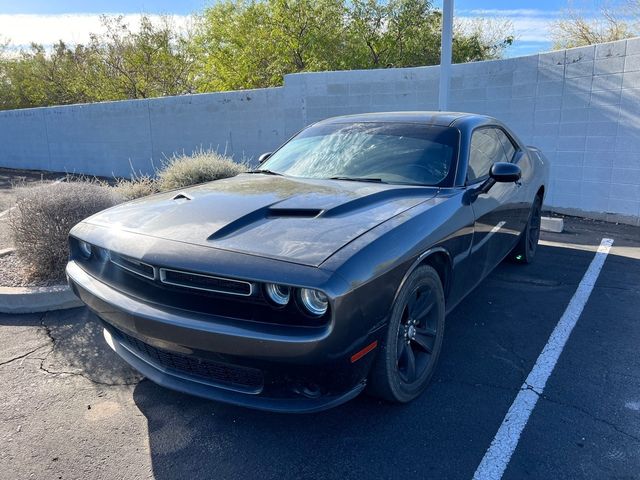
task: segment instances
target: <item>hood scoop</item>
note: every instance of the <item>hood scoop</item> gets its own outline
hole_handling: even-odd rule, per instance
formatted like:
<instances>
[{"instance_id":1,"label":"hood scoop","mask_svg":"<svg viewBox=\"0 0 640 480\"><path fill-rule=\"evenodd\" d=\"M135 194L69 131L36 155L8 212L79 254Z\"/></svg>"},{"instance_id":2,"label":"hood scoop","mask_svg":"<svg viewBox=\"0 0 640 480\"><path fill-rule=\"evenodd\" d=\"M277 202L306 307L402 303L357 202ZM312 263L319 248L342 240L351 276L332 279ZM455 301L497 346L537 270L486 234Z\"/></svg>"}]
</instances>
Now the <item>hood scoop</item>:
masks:
<instances>
[{"instance_id":1,"label":"hood scoop","mask_svg":"<svg viewBox=\"0 0 640 480\"><path fill-rule=\"evenodd\" d=\"M322 209L306 208L290 208L264 207L241 217L221 228L208 237L208 240L218 240L234 234L256 225L268 219L289 218L317 218L323 211Z\"/></svg>"}]
</instances>

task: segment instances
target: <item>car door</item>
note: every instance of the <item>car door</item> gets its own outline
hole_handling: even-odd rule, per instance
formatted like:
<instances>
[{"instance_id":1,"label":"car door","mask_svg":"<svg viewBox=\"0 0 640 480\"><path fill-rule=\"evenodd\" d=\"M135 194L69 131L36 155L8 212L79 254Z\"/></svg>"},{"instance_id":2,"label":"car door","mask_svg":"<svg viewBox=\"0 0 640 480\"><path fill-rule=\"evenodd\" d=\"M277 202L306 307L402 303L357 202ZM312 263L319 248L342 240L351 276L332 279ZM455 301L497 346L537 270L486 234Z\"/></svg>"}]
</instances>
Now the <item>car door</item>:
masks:
<instances>
[{"instance_id":1,"label":"car door","mask_svg":"<svg viewBox=\"0 0 640 480\"><path fill-rule=\"evenodd\" d=\"M504 148L507 161L517 164L521 170L521 181L516 185L514 198L512 215L514 219L514 225L517 225L516 230L521 233L524 229L528 221L531 208L531 200L533 196L528 194L527 186L530 182L533 170L532 171L531 161L526 150L519 147L518 142L514 141L506 132L498 127L495 131Z\"/></svg>"},{"instance_id":2,"label":"car door","mask_svg":"<svg viewBox=\"0 0 640 480\"><path fill-rule=\"evenodd\" d=\"M487 274L506 256L516 243L521 229L519 194L520 182L512 183L495 183L488 192L478 195L471 205L475 216L472 249L473 262L476 269L475 275L481 279ZM507 151L503 143L502 129L492 127L481 127L473 131L471 139L467 171L466 188L475 189L488 178L491 166L497 162L507 162L513 159L507 156L508 152L514 157L515 149Z\"/></svg>"}]
</instances>

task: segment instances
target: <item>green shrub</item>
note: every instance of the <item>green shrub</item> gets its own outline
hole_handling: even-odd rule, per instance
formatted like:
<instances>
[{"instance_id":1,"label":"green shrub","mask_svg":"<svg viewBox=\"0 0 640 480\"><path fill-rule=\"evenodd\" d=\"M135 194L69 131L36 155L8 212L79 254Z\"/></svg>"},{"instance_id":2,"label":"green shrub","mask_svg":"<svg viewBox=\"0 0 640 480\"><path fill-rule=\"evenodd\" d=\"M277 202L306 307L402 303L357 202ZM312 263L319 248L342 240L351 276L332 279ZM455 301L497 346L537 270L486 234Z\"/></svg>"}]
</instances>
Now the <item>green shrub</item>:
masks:
<instances>
[{"instance_id":1,"label":"green shrub","mask_svg":"<svg viewBox=\"0 0 640 480\"><path fill-rule=\"evenodd\" d=\"M164 163L162 168L157 172L160 191L167 191L224 178L232 177L247 170L247 166L243 164L238 164L229 158L212 151L201 151L194 152L191 156L183 155L175 155Z\"/></svg>"},{"instance_id":2,"label":"green shrub","mask_svg":"<svg viewBox=\"0 0 640 480\"><path fill-rule=\"evenodd\" d=\"M16 204L9 216L9 226L14 245L22 264L26 266L28 279L64 279L64 270L68 256L68 233L73 226L85 218L91 215L116 204L118 200L111 189L96 182L83 180L79 181L47 184L16 188Z\"/></svg>"},{"instance_id":3,"label":"green shrub","mask_svg":"<svg viewBox=\"0 0 640 480\"><path fill-rule=\"evenodd\" d=\"M116 195L123 201L127 201L150 195L158 192L159 188L158 181L153 177L146 175L136 175L131 180L119 179L116 181L116 185L112 188Z\"/></svg>"}]
</instances>

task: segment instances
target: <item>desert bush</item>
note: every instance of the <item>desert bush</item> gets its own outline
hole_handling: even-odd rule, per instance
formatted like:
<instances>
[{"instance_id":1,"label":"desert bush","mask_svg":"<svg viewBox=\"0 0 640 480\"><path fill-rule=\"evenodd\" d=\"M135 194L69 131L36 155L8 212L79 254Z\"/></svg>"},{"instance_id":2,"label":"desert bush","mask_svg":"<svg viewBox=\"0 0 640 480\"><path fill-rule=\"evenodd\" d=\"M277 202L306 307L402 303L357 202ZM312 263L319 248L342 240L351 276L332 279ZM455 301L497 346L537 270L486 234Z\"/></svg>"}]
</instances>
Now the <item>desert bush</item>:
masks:
<instances>
[{"instance_id":1,"label":"desert bush","mask_svg":"<svg viewBox=\"0 0 640 480\"><path fill-rule=\"evenodd\" d=\"M64 279L64 270L68 256L68 233L73 226L85 218L99 211L114 205L118 200L111 189L92 181L78 181L16 188L17 203L9 216L10 231L17 254L27 269L26 274L31 279Z\"/></svg>"},{"instance_id":2,"label":"desert bush","mask_svg":"<svg viewBox=\"0 0 640 480\"><path fill-rule=\"evenodd\" d=\"M181 188L188 186L234 176L247 170L247 166L243 164L238 164L229 158L212 151L205 151L202 150L194 152L191 156L183 155L175 155L164 162L162 168L157 172L160 191L166 191Z\"/></svg>"},{"instance_id":3,"label":"desert bush","mask_svg":"<svg viewBox=\"0 0 640 480\"><path fill-rule=\"evenodd\" d=\"M123 201L127 201L150 195L158 192L159 188L158 181L153 177L146 175L136 175L131 180L121 179L117 179L115 186L112 187L116 195Z\"/></svg>"}]
</instances>

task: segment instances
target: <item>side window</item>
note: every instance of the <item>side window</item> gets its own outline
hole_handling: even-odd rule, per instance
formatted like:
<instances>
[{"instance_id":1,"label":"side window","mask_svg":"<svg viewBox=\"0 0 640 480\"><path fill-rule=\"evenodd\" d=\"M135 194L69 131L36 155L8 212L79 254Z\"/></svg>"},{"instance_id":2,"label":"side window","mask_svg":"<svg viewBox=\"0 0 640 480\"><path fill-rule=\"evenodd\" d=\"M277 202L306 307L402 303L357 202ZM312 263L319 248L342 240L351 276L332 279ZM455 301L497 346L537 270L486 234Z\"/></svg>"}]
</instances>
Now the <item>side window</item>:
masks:
<instances>
[{"instance_id":1,"label":"side window","mask_svg":"<svg viewBox=\"0 0 640 480\"><path fill-rule=\"evenodd\" d=\"M496 133L502 144L504 148L507 161L512 162L516 149L513 143L509 137L500 129L496 129Z\"/></svg>"},{"instance_id":2,"label":"side window","mask_svg":"<svg viewBox=\"0 0 640 480\"><path fill-rule=\"evenodd\" d=\"M467 179L468 183L473 183L488 176L491 167L494 163L507 161L506 155L502 144L497 135L497 129L493 128L482 128L473 132L471 140L469 163L467 170Z\"/></svg>"}]
</instances>

